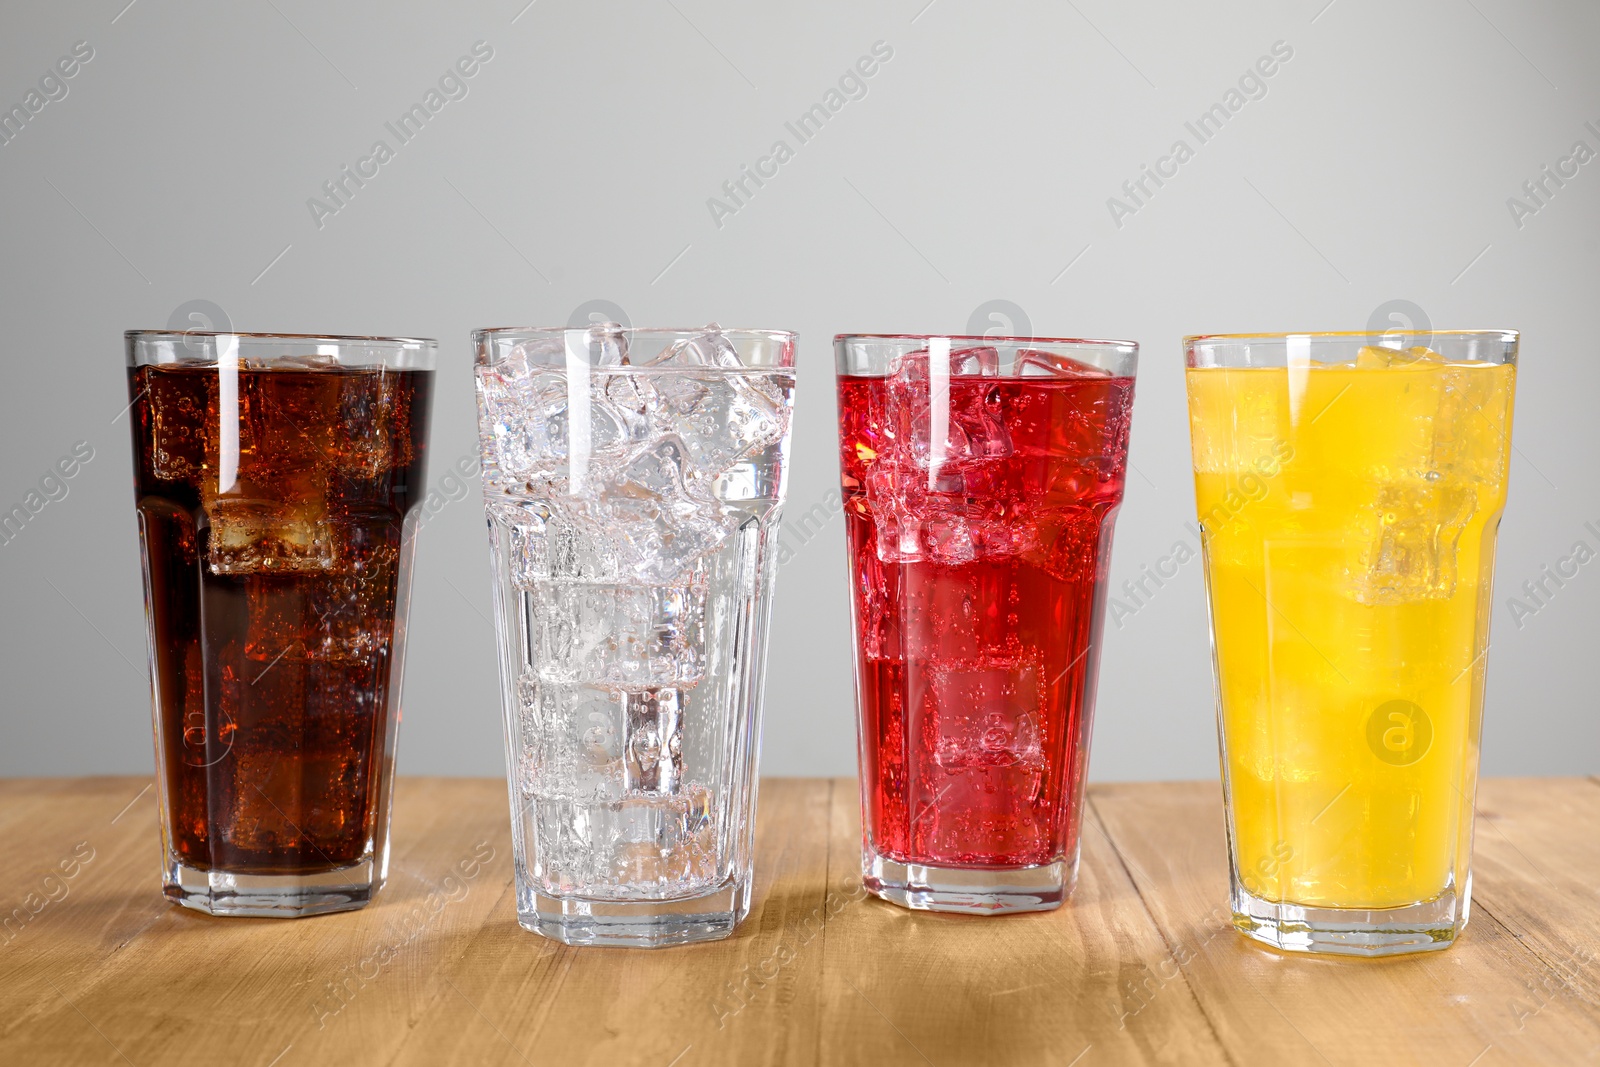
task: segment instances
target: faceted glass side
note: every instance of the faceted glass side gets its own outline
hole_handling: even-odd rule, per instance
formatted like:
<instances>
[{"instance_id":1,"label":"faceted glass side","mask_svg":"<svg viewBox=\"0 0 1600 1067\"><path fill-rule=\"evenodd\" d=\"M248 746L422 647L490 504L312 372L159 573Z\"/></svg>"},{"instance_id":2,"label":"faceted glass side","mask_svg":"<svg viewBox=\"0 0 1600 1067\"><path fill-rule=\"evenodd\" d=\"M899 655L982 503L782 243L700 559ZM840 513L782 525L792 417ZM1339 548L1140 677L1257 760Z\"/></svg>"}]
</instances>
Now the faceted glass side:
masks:
<instances>
[{"instance_id":1,"label":"faceted glass side","mask_svg":"<svg viewBox=\"0 0 1600 1067\"><path fill-rule=\"evenodd\" d=\"M478 370L485 490L492 549L521 920L526 927L571 942L653 944L725 935L748 906L762 670L790 423L793 371L744 368L733 345L716 329L688 335L634 363L626 331L599 329L529 339Z\"/></svg>"}]
</instances>

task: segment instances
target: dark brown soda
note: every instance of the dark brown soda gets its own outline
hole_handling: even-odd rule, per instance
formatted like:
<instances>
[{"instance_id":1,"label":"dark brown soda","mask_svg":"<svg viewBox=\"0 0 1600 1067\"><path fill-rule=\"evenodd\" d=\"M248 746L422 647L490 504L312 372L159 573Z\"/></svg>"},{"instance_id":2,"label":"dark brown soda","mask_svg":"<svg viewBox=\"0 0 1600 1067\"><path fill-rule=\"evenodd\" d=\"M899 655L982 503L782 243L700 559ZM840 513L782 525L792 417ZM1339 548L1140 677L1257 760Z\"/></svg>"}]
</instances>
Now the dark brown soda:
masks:
<instances>
[{"instance_id":1,"label":"dark brown soda","mask_svg":"<svg viewBox=\"0 0 1600 1067\"><path fill-rule=\"evenodd\" d=\"M179 364L130 368L136 484L153 661L158 770L165 780L165 836L175 859L195 869L267 875L309 874L356 864L375 847L388 804L385 768L393 758L411 534L404 520L425 493L425 445L432 372L338 367L303 369Z\"/></svg>"}]
</instances>

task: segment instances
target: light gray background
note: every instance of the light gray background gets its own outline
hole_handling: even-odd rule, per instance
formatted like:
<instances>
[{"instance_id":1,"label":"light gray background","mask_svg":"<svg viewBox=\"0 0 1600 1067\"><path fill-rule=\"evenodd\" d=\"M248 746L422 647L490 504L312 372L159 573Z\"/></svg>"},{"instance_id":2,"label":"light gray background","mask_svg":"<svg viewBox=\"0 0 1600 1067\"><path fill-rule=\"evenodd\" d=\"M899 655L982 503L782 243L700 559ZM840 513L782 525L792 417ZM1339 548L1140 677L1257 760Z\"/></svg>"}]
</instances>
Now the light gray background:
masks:
<instances>
[{"instance_id":1,"label":"light gray background","mask_svg":"<svg viewBox=\"0 0 1600 1067\"><path fill-rule=\"evenodd\" d=\"M152 761L121 330L163 326L185 301L213 300L240 330L421 334L441 338L432 481L475 446L467 332L485 324L559 324L588 299L613 300L639 325L723 324L798 329L802 339L790 517L810 509L837 481L830 336L839 331L961 331L984 301L1014 302L1037 333L1132 338L1143 344L1127 500L1117 525L1115 585L1166 554L1193 515L1179 338L1188 331L1361 329L1385 301L1411 300L1438 326L1523 330L1511 497L1501 535L1484 757L1489 774L1564 774L1600 771L1599 563L1586 566L1536 614L1513 621L1506 599L1582 540L1600 546L1600 421L1595 311L1600 279L1600 160L1587 165L1519 228L1506 201L1581 139L1600 151L1600 7L1581 0L1384 0L982 4L967 0L800 4L675 0L316 4L306 0L72 0L52 4L0 2L0 103L9 109L80 39L95 56L0 154L0 301L5 387L0 393L0 511L22 500L52 463L84 439L96 457L0 554L5 696L0 774L145 772ZM401 765L408 772L498 775L502 762L483 527L476 483L425 527L418 555ZM1212 777L1216 755L1201 572L1192 562L1136 615L1107 630L1092 765L1098 779ZM850 774L854 744L842 530L837 518L797 548L778 583L763 769L778 774ZM479 39L494 57L339 213L315 225L306 201L359 157ZM1165 153L1278 40L1294 57L1134 215L1115 225L1106 200ZM808 144L785 130L880 40L894 55ZM706 201L782 138L796 154L720 228Z\"/></svg>"}]
</instances>

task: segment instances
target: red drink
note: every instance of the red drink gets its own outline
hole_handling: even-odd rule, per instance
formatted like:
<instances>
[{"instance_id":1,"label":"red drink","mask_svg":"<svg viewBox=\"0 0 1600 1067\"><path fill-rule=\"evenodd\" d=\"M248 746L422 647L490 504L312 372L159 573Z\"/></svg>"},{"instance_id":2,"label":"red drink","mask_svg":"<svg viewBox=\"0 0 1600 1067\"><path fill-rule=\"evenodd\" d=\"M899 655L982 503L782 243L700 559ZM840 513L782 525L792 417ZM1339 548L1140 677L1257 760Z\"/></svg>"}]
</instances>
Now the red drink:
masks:
<instances>
[{"instance_id":1,"label":"red drink","mask_svg":"<svg viewBox=\"0 0 1600 1067\"><path fill-rule=\"evenodd\" d=\"M431 371L365 367L286 368L173 363L130 369L137 492L153 660L153 690L170 897L203 909L247 914L298 913L359 904L381 873L398 706L404 598L409 585L407 512L420 499ZM325 872L338 872L331 887L316 884Z\"/></svg>"},{"instance_id":2,"label":"red drink","mask_svg":"<svg viewBox=\"0 0 1600 1067\"><path fill-rule=\"evenodd\" d=\"M853 587L865 841L869 861L943 868L1030 868L1075 861L1113 515L1122 498L1133 378L1024 349L1015 354L1020 372L1001 376L995 348L953 352L947 383L930 377L926 352L900 355L888 375L839 377L844 502ZM971 886L912 905L1005 910L1018 902L969 901Z\"/></svg>"}]
</instances>

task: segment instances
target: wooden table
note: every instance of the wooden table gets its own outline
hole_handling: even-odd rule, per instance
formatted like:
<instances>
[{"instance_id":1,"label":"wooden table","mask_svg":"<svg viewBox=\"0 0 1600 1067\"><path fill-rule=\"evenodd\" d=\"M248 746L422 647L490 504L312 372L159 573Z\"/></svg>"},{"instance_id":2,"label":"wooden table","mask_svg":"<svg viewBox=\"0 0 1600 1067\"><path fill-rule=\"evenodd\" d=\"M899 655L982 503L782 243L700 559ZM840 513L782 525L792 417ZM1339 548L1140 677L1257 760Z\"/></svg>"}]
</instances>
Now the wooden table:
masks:
<instances>
[{"instance_id":1,"label":"wooden table","mask_svg":"<svg viewBox=\"0 0 1600 1067\"><path fill-rule=\"evenodd\" d=\"M397 789L392 872L378 903L360 912L295 921L212 918L167 904L158 891L155 803L148 779L101 778L0 781L0 909L16 909L0 940L0 1064L461 1065L934 1064L1424 1064L1433 1067L1600 1063L1600 780L1490 780L1481 788L1472 926L1450 951L1383 961L1290 957L1254 945L1227 928L1221 798L1215 782L1092 786L1079 887L1071 905L1051 914L997 918L915 914L863 897L858 880L858 800L852 781L776 779L762 783L755 910L732 940L658 951L562 948L515 925L506 798L499 780L406 779Z\"/></svg>"}]
</instances>

